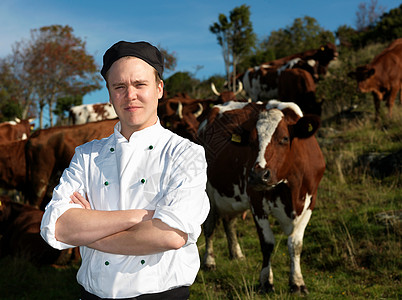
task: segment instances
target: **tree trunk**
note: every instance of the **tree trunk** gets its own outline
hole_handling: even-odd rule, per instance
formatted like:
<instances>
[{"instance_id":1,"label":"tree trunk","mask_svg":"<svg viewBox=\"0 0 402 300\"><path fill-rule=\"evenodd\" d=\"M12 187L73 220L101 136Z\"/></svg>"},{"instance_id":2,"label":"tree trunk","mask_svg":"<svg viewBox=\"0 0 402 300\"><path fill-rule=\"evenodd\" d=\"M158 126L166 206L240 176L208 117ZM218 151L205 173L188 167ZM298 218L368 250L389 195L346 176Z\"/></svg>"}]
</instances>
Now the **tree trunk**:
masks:
<instances>
[{"instance_id":1,"label":"tree trunk","mask_svg":"<svg viewBox=\"0 0 402 300\"><path fill-rule=\"evenodd\" d=\"M49 101L48 103L49 109L50 125L50 127L53 127L53 118L52 105L52 101Z\"/></svg>"},{"instance_id":2,"label":"tree trunk","mask_svg":"<svg viewBox=\"0 0 402 300\"><path fill-rule=\"evenodd\" d=\"M43 107L40 107L39 118L39 128L42 129L43 129Z\"/></svg>"}]
</instances>

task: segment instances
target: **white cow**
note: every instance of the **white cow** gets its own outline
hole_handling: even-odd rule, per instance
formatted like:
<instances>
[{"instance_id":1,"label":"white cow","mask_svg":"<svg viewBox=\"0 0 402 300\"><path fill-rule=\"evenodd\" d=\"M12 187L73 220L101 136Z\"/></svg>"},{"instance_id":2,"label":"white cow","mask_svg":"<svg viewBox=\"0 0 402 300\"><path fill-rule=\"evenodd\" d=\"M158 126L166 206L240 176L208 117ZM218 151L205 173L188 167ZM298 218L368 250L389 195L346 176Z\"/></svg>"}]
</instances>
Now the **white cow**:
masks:
<instances>
[{"instance_id":1,"label":"white cow","mask_svg":"<svg viewBox=\"0 0 402 300\"><path fill-rule=\"evenodd\" d=\"M94 122L108 119L112 119L117 118L117 116L113 107L111 103L98 103L94 104L90 104L75 106L71 108L69 113L70 123L75 125L84 124L90 122Z\"/></svg>"}]
</instances>

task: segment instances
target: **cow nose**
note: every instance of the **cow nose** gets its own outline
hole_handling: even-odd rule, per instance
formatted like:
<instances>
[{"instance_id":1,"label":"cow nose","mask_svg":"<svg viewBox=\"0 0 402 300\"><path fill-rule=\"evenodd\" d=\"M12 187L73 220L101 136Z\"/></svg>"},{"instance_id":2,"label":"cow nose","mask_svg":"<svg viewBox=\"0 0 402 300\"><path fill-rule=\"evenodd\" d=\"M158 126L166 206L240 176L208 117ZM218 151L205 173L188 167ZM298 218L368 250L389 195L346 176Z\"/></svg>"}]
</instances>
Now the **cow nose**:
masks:
<instances>
[{"instance_id":1,"label":"cow nose","mask_svg":"<svg viewBox=\"0 0 402 300\"><path fill-rule=\"evenodd\" d=\"M251 170L249 178L249 182L253 184L263 183L267 183L271 178L271 173L269 169L265 169L257 166Z\"/></svg>"},{"instance_id":2,"label":"cow nose","mask_svg":"<svg viewBox=\"0 0 402 300\"><path fill-rule=\"evenodd\" d=\"M271 174L270 170L264 170L261 175L261 176L262 181L266 182L269 181L270 177L271 179Z\"/></svg>"}]
</instances>

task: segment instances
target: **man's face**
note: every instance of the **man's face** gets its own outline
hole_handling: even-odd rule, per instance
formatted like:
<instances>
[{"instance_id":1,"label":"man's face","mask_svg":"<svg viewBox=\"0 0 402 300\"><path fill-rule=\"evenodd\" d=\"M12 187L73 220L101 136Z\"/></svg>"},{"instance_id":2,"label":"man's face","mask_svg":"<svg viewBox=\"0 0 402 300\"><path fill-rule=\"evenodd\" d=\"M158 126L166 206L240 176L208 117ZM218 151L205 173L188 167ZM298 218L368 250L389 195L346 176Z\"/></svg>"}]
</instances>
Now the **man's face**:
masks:
<instances>
[{"instance_id":1,"label":"man's face","mask_svg":"<svg viewBox=\"0 0 402 300\"><path fill-rule=\"evenodd\" d=\"M121 122L121 133L128 139L134 131L140 130L155 124L157 120L157 115L158 99L162 97L163 93L163 82L156 83L154 68L141 59L133 57L123 57L112 64L108 72L107 77L109 96L111 102Z\"/></svg>"}]
</instances>

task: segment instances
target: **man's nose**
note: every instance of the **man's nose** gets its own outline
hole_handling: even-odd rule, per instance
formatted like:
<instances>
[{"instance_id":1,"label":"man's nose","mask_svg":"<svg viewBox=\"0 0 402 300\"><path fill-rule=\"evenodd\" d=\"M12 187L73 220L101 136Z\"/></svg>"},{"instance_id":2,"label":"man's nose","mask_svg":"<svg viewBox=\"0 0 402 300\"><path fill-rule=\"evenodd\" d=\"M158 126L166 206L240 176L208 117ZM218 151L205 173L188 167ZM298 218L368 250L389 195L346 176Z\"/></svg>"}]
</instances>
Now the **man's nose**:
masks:
<instances>
[{"instance_id":1,"label":"man's nose","mask_svg":"<svg viewBox=\"0 0 402 300\"><path fill-rule=\"evenodd\" d=\"M133 86L128 86L127 91L127 96L131 101L131 99L135 99L137 96L137 91L135 87Z\"/></svg>"}]
</instances>

